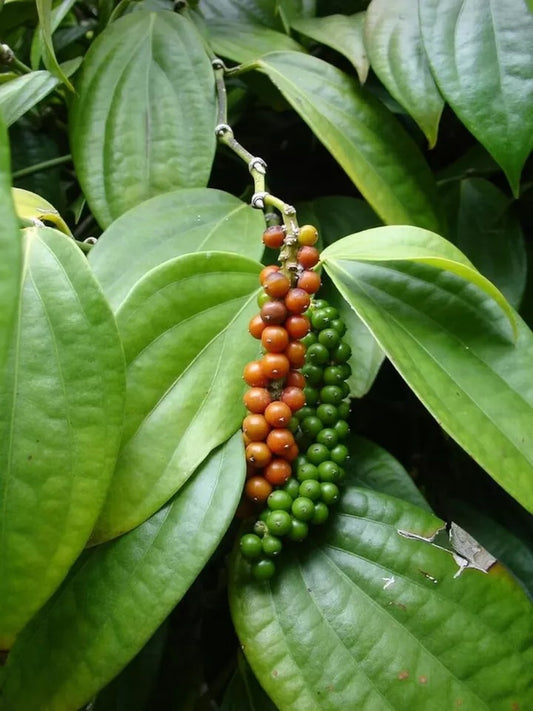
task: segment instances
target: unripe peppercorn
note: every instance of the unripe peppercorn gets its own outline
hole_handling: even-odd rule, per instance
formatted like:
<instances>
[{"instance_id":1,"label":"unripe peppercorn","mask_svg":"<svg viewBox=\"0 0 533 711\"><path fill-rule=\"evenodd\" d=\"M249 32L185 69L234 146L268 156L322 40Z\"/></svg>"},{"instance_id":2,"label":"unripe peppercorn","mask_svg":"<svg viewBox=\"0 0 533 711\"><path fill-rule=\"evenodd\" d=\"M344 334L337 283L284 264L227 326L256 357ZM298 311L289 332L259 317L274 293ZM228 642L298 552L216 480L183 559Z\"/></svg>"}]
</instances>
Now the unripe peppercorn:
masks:
<instances>
[{"instance_id":1,"label":"unripe peppercorn","mask_svg":"<svg viewBox=\"0 0 533 711\"><path fill-rule=\"evenodd\" d=\"M304 225L300 227L298 235L298 243L303 246L304 245L311 246L315 244L318 239L318 233L315 227L311 225Z\"/></svg>"}]
</instances>

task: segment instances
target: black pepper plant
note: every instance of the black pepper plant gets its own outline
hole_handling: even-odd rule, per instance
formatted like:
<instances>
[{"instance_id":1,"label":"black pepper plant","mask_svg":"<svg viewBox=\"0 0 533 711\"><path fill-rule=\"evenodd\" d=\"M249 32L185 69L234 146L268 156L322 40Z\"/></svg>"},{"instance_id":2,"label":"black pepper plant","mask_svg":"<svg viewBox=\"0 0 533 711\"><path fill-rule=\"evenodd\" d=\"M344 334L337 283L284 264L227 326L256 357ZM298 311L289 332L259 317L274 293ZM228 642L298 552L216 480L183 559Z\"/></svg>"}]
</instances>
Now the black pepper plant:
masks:
<instances>
[{"instance_id":1,"label":"black pepper plant","mask_svg":"<svg viewBox=\"0 0 533 711\"><path fill-rule=\"evenodd\" d=\"M348 0L339 3L320 0L0 0L0 710L5 711L299 710L524 711L533 708L533 317L529 260L532 224L533 14L530 0Z\"/></svg>"}]
</instances>

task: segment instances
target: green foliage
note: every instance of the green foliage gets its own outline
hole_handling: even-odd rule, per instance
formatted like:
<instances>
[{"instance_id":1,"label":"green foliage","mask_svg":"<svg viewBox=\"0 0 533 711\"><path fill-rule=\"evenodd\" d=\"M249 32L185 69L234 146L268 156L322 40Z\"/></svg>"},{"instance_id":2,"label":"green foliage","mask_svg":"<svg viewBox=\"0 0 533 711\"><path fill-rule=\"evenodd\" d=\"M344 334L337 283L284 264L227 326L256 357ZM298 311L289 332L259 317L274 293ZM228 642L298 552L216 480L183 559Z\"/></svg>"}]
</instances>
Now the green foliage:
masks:
<instances>
[{"instance_id":1,"label":"green foliage","mask_svg":"<svg viewBox=\"0 0 533 711\"><path fill-rule=\"evenodd\" d=\"M531 277L527 264L533 220L531 153L533 87L530 13L524 0L322 2L313 0L139 0L0 1L0 112L0 183L0 711L187 711L449 709L516 711L533 707L533 444L533 411ZM263 198L267 215L318 227L323 298L339 311L353 355L337 372L353 407L333 416L326 442L341 437L342 494L325 525L311 528L305 543L285 542L272 581L256 582L238 548L246 465L241 433L244 364L260 357L261 345L247 330L257 310L258 272L278 257L261 243ZM326 432L311 402L320 396L308 385L306 419ZM215 54L231 67L219 69Z\"/></svg>"}]
</instances>

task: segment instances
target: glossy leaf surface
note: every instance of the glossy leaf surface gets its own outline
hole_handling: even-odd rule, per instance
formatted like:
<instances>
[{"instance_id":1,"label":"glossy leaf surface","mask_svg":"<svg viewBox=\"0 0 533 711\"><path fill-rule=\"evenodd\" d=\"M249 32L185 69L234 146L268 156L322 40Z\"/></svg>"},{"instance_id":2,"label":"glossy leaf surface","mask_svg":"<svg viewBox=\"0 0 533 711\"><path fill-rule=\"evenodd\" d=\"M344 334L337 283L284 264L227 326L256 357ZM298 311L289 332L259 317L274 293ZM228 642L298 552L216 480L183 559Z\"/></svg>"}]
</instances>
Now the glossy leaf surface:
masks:
<instances>
[{"instance_id":1,"label":"glossy leaf surface","mask_svg":"<svg viewBox=\"0 0 533 711\"><path fill-rule=\"evenodd\" d=\"M455 243L472 261L483 274L497 285L512 305L518 307L525 287L527 272L527 262L523 235L519 220L511 201L501 190L488 181L480 178L472 178L461 181L459 185L458 208L452 228Z\"/></svg>"},{"instance_id":2,"label":"glossy leaf surface","mask_svg":"<svg viewBox=\"0 0 533 711\"><path fill-rule=\"evenodd\" d=\"M335 14L314 18L299 18L292 21L292 27L297 31L311 38L316 41L332 48L344 55L352 64L356 70L361 83L365 82L368 74L369 63L364 43L363 32L365 21L365 13L357 13L349 16L345 15Z\"/></svg>"},{"instance_id":3,"label":"glossy leaf surface","mask_svg":"<svg viewBox=\"0 0 533 711\"><path fill-rule=\"evenodd\" d=\"M209 23L209 38L214 51L219 55L240 63L253 61L259 57L270 52L281 50L303 52L303 48L297 42L287 35L264 26L234 21L226 21L221 19Z\"/></svg>"},{"instance_id":4,"label":"glossy leaf surface","mask_svg":"<svg viewBox=\"0 0 533 711\"><path fill-rule=\"evenodd\" d=\"M238 429L244 410L241 400L244 390L242 371L245 364L259 355L258 342L250 336L247 327L249 320L257 312L256 295L260 264L243 257L225 253L205 252L176 258L150 271L129 294L117 313L117 320L126 355L127 371L127 390L125 424L121 448L112 483L93 537L96 542L119 535L141 523L162 505L179 489L212 449L223 442Z\"/></svg>"},{"instance_id":5,"label":"glossy leaf surface","mask_svg":"<svg viewBox=\"0 0 533 711\"><path fill-rule=\"evenodd\" d=\"M71 239L48 228L31 228L25 231L23 279L19 309L9 351L5 376L1 381L0 440L2 523L0 539L0 649L9 648L18 632L57 587L86 543L105 496L117 454L121 432L124 397L124 361L115 323L108 306L82 254Z\"/></svg>"},{"instance_id":6,"label":"glossy leaf surface","mask_svg":"<svg viewBox=\"0 0 533 711\"><path fill-rule=\"evenodd\" d=\"M10 157L8 147L7 132L0 116L0 302L3 306L0 310L0 377L2 373L11 337L11 330L19 294L21 258L21 246L17 220L12 200L10 181Z\"/></svg>"},{"instance_id":7,"label":"glossy leaf surface","mask_svg":"<svg viewBox=\"0 0 533 711\"><path fill-rule=\"evenodd\" d=\"M444 101L433 79L422 42L418 13L418 4L409 0L372 0L367 11L365 27L365 43L372 68L393 97L402 105L415 120L428 139L430 149L436 144L439 120L444 106Z\"/></svg>"},{"instance_id":8,"label":"glossy leaf surface","mask_svg":"<svg viewBox=\"0 0 533 711\"><path fill-rule=\"evenodd\" d=\"M0 109L8 126L12 124L49 94L61 81L47 70L40 70L16 78L0 86ZM64 63L62 67L63 72L69 76L78 68L81 62L78 58Z\"/></svg>"},{"instance_id":9,"label":"glossy leaf surface","mask_svg":"<svg viewBox=\"0 0 533 711\"><path fill-rule=\"evenodd\" d=\"M514 194L518 195L520 176L525 159L533 147L533 50L531 40L533 33L533 16L522 0L472 0L466 4L463 0L418 0L422 37L433 75L441 92L454 111L470 131L489 151L505 171Z\"/></svg>"},{"instance_id":10,"label":"glossy leaf surface","mask_svg":"<svg viewBox=\"0 0 533 711\"><path fill-rule=\"evenodd\" d=\"M135 284L150 270L169 260L184 254L199 251L221 250L238 253L253 259L260 259L263 249L261 235L264 229L264 219L261 213L228 193L206 188L198 188L175 191L147 200L118 218L104 233L90 252L89 261L113 309L117 310Z\"/></svg>"},{"instance_id":11,"label":"glossy leaf surface","mask_svg":"<svg viewBox=\"0 0 533 711\"><path fill-rule=\"evenodd\" d=\"M429 513L400 500L349 485L321 541L297 548L281 563L271 583L251 582L246 564L237 555L233 561L230 584L230 600L232 615L243 649L257 677L281 711L333 711L356 708L379 711L386 709L424 711L429 708L440 711L463 707L473 710L526 708L533 703L533 617L530 603L520 587L498 563L487 573L467 569L457 578L457 566L450 552L427 542L400 536L399 529L424 537L432 536L444 523Z\"/></svg>"},{"instance_id":12,"label":"glossy leaf surface","mask_svg":"<svg viewBox=\"0 0 533 711\"><path fill-rule=\"evenodd\" d=\"M228 527L239 499L244 478L245 463L241 437L239 433L209 457L191 480L167 505L139 527L117 540L88 551L57 593L24 632L10 654L3 691L4 709L15 708L19 711L33 711L37 708L49 711L71 711L80 707L119 672L139 650L185 593L207 561Z\"/></svg>"},{"instance_id":13,"label":"glossy leaf surface","mask_svg":"<svg viewBox=\"0 0 533 711\"><path fill-rule=\"evenodd\" d=\"M412 224L438 230L439 220L432 176L417 147L381 103L357 85L355 81L333 66L315 57L299 53L275 52L262 58L256 66L269 77L342 167L378 215L387 223Z\"/></svg>"},{"instance_id":14,"label":"glossy leaf surface","mask_svg":"<svg viewBox=\"0 0 533 711\"><path fill-rule=\"evenodd\" d=\"M89 204L100 224L105 227L126 210L155 195L179 188L202 186L208 182L215 146L215 117L213 72L201 38L192 22L178 14L167 12L135 12L114 22L97 38L87 55L70 116L71 147L77 174Z\"/></svg>"},{"instance_id":15,"label":"glossy leaf surface","mask_svg":"<svg viewBox=\"0 0 533 711\"><path fill-rule=\"evenodd\" d=\"M533 510L533 445L529 434L533 427L533 390L529 376L528 364L533 356L533 334L516 314L513 319L515 332L513 336L509 320L509 308L495 301L494 294L484 280L469 281L472 271L449 271L451 265L460 263L440 259L446 251L450 253L456 248L440 238L412 228L380 228L361 234L361 245L357 246L357 235L338 242L323 253L326 269L341 293L367 325L399 372L441 425L496 481L529 510ZM399 252L395 256L390 240L396 240L400 251L408 245L402 259ZM426 252L426 258L420 263L415 253ZM390 256L387 260L382 249L386 244Z\"/></svg>"}]
</instances>

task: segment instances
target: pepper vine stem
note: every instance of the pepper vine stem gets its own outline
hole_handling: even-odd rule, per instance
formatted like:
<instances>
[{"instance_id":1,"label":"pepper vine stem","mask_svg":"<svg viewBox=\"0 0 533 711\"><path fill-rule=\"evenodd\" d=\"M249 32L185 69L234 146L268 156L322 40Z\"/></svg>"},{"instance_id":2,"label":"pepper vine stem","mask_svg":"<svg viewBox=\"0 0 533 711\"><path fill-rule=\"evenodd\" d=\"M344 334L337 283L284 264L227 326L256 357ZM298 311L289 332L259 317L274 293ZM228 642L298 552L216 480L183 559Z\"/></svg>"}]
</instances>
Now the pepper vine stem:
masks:
<instances>
[{"instance_id":1,"label":"pepper vine stem","mask_svg":"<svg viewBox=\"0 0 533 711\"><path fill-rule=\"evenodd\" d=\"M229 72L222 59L216 57L212 59L218 105L217 120L215 132L218 142L227 146L242 160L247 164L254 183L254 193L251 199L251 206L257 209L273 208L281 214L286 234L283 247L280 252L279 260L282 265L282 269L294 282L297 276L298 266L297 255L299 230L295 207L266 191L266 162L260 157L254 156L243 146L236 139L227 118L227 95L225 81L225 75ZM271 212L266 212L265 219L267 225L273 224L273 216Z\"/></svg>"}]
</instances>

